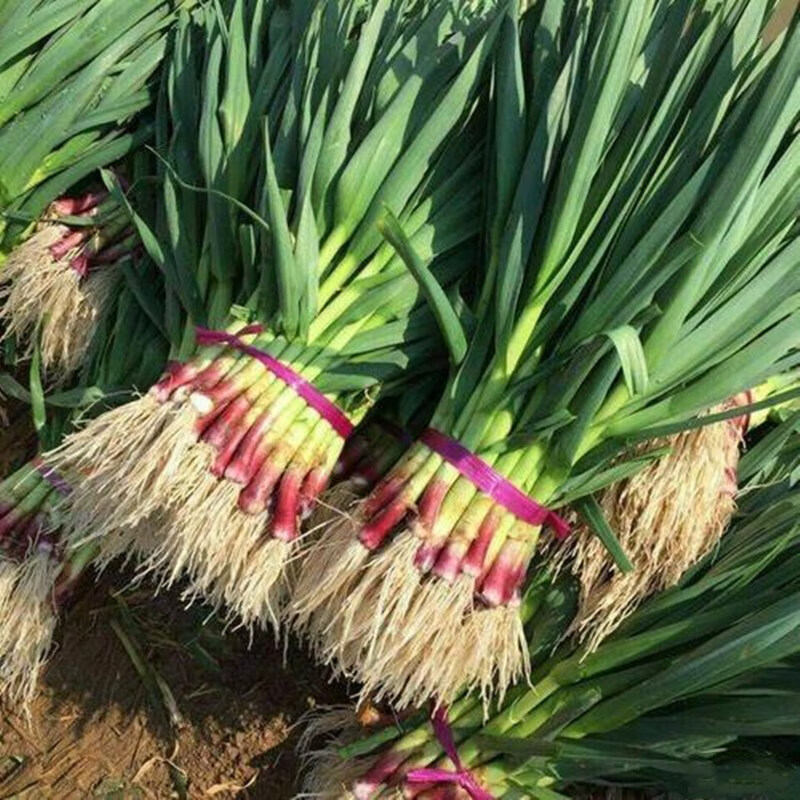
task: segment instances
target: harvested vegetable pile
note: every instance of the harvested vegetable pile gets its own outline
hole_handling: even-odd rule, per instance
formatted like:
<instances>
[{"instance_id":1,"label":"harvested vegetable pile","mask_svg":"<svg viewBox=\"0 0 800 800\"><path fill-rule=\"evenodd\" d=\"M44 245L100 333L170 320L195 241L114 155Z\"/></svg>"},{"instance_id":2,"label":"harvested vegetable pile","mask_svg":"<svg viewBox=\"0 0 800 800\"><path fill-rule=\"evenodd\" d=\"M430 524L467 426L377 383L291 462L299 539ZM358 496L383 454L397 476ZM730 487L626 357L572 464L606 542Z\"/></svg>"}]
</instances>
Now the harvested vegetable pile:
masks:
<instances>
[{"instance_id":1,"label":"harvested vegetable pile","mask_svg":"<svg viewBox=\"0 0 800 800\"><path fill-rule=\"evenodd\" d=\"M796 749L788 722L795 640L792 572L800 362L800 14L777 22L774 0L575 0L441 2L429 0L151 0L131 9L121 0L0 0L0 204L4 257L0 288L1 394L28 406L39 443L0 482L0 696L24 712L32 700L62 614L88 574L123 568L139 592L169 589L187 605L205 602L226 625L298 639L315 661L352 686L363 713L339 711L310 721L303 779L314 797L557 798L581 785L634 785L691 796L745 797L757 782L773 797L796 797ZM380 730L368 736L354 721L373 717Z\"/></svg>"}]
</instances>

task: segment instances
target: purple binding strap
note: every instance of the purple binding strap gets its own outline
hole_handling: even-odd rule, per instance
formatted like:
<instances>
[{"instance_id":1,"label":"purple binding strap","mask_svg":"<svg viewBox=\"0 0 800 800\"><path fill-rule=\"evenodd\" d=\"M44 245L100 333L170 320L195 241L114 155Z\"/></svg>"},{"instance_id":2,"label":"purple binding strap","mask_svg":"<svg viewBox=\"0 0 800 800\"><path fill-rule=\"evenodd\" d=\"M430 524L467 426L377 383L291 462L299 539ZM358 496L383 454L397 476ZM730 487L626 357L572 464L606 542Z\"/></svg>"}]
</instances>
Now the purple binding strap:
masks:
<instances>
[{"instance_id":1,"label":"purple binding strap","mask_svg":"<svg viewBox=\"0 0 800 800\"><path fill-rule=\"evenodd\" d=\"M537 503L497 472L489 465L458 442L433 428L427 428L419 438L423 443L451 464L478 488L519 519L533 526L549 526L557 538L562 539L569 534L569 525L566 520L551 510Z\"/></svg>"},{"instance_id":2,"label":"purple binding strap","mask_svg":"<svg viewBox=\"0 0 800 800\"><path fill-rule=\"evenodd\" d=\"M50 484L57 492L64 496L69 495L72 490L70 485L62 478L58 474L53 468L48 466L39 456L32 461L34 467L46 482Z\"/></svg>"},{"instance_id":3,"label":"purple binding strap","mask_svg":"<svg viewBox=\"0 0 800 800\"><path fill-rule=\"evenodd\" d=\"M405 777L406 782L413 784L431 783L436 784L455 784L464 790L474 800L495 800L492 794L482 787L474 776L463 765L458 754L453 735L447 719L447 713L445 708L441 706L434 711L431 720L435 735L445 752L456 768L454 772L438 768L419 768L411 770Z\"/></svg>"},{"instance_id":4,"label":"purple binding strap","mask_svg":"<svg viewBox=\"0 0 800 800\"><path fill-rule=\"evenodd\" d=\"M355 426L339 408L300 375L285 364L269 354L242 341L239 337L243 335L262 333L263 329L261 325L249 325L236 334L208 329L201 327L196 327L196 337L198 344L207 345L224 343L254 358L260 362L280 380L290 387L325 419L342 438L349 437Z\"/></svg>"}]
</instances>

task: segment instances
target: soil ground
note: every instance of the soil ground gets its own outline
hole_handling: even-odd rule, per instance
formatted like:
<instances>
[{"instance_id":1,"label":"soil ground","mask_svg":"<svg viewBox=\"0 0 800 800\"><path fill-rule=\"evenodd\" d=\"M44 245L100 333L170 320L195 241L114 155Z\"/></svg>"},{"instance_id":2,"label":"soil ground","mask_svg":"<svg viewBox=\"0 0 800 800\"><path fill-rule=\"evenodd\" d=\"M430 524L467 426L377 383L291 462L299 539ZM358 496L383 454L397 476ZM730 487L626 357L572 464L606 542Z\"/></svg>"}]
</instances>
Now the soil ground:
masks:
<instances>
[{"instance_id":1,"label":"soil ground","mask_svg":"<svg viewBox=\"0 0 800 800\"><path fill-rule=\"evenodd\" d=\"M295 794L300 764L295 750L300 731L297 722L305 712L321 704L340 704L349 700L344 685L329 684L325 674L301 649L279 643L265 633L251 639L245 631L226 630L206 607L184 608L177 592L153 595L151 586L129 589L130 575L110 571L98 582L87 574L67 609L56 634L56 645L40 682L40 691L27 716L0 709L0 800L148 800L209 798L247 800L287 800ZM0 423L0 475L8 475L12 465L23 463L36 449L36 438L29 424L29 410L11 402L4 425Z\"/></svg>"},{"instance_id":2,"label":"soil ground","mask_svg":"<svg viewBox=\"0 0 800 800\"><path fill-rule=\"evenodd\" d=\"M302 651L277 645L269 636L257 636L251 644L246 633L226 631L202 608L183 609L175 594L162 594L154 600L147 590L124 591L125 576L117 575L86 587L70 608L58 633L58 646L45 671L40 692L28 719L8 713L0 725L0 799L101 798L116 800L155 798L250 798L254 800L286 800L296 792L298 719L314 705L346 702L345 687L330 684Z\"/></svg>"},{"instance_id":3,"label":"soil ground","mask_svg":"<svg viewBox=\"0 0 800 800\"><path fill-rule=\"evenodd\" d=\"M263 635L250 642L245 632L227 632L201 608L184 610L176 594L163 594L154 599L148 590L126 591L127 577L117 574L83 586L57 633L57 647L45 671L40 692L27 717L5 712L0 719L0 800L81 800L88 797L109 800L232 798L244 800L287 800L295 794L299 762L295 751L301 715L317 705L347 702L345 687L327 682L326 677L300 649L284 648ZM0 475L7 474L7 465L35 448L35 438L27 427L14 424L29 413L20 407L0 430ZM797 7L798 0L782 0L767 39L779 30ZM619 791L585 796L630 800L639 794ZM14 431L14 445L8 441L7 432Z\"/></svg>"}]
</instances>

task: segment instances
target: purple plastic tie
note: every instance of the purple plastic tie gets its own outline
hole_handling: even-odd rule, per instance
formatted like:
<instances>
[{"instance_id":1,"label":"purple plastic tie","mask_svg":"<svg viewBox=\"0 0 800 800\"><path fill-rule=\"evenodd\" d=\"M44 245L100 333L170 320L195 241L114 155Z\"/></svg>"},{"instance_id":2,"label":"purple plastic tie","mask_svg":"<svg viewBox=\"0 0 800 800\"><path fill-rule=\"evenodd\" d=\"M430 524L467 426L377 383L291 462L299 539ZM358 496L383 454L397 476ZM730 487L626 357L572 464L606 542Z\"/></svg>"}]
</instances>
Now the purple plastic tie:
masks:
<instances>
[{"instance_id":1,"label":"purple plastic tie","mask_svg":"<svg viewBox=\"0 0 800 800\"><path fill-rule=\"evenodd\" d=\"M72 490L71 486L51 467L46 464L39 456L33 462L34 467L46 482L50 484L54 489L62 495L66 496L70 494Z\"/></svg>"},{"instance_id":2,"label":"purple plastic tie","mask_svg":"<svg viewBox=\"0 0 800 800\"><path fill-rule=\"evenodd\" d=\"M506 479L480 458L455 440L432 428L427 428L420 438L425 445L445 459L478 488L519 519L533 526L549 526L553 531L556 538L563 539L569 534L569 525L566 520L551 510L539 504Z\"/></svg>"},{"instance_id":3,"label":"purple plastic tie","mask_svg":"<svg viewBox=\"0 0 800 800\"><path fill-rule=\"evenodd\" d=\"M267 353L242 341L239 337L243 335L263 333L263 327L257 324L245 327L236 334L199 327L195 330L197 342L202 345L224 343L254 358L260 362L280 380L290 387L325 419L343 439L350 436L354 428L353 424L341 410L310 383L284 363Z\"/></svg>"},{"instance_id":4,"label":"purple plastic tie","mask_svg":"<svg viewBox=\"0 0 800 800\"><path fill-rule=\"evenodd\" d=\"M479 784L477 780L472 774L461 762L447 717L446 709L440 705L434 712L431 719L432 725L435 735L448 757L455 766L455 772L438 768L418 768L410 771L405 777L406 782L413 784L422 784L427 783L440 784L444 783L457 785L466 791L473 800L495 800L494 796Z\"/></svg>"}]
</instances>

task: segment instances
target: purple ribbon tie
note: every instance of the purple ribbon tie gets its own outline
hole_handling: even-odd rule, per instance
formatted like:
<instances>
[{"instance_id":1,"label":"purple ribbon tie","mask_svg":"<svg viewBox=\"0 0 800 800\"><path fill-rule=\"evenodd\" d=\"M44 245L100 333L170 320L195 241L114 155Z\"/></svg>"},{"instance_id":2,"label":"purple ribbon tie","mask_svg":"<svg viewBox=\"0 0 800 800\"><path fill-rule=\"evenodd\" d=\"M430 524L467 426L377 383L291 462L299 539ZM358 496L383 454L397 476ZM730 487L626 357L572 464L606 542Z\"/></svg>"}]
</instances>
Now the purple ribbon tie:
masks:
<instances>
[{"instance_id":1,"label":"purple ribbon tie","mask_svg":"<svg viewBox=\"0 0 800 800\"><path fill-rule=\"evenodd\" d=\"M413 784L431 783L436 784L454 784L466 791L473 800L495 800L492 794L482 787L474 776L461 762L447 718L447 713L445 708L441 706L434 711L431 720L434 732L445 753L455 766L455 772L438 768L420 768L412 770L405 777L406 782Z\"/></svg>"},{"instance_id":2,"label":"purple ribbon tie","mask_svg":"<svg viewBox=\"0 0 800 800\"><path fill-rule=\"evenodd\" d=\"M552 529L557 539L564 539L569 533L569 525L566 520L551 510L539 504L506 479L483 460L455 440L432 428L427 428L419 438L422 442L452 465L478 488L519 519L533 526L547 525Z\"/></svg>"},{"instance_id":3,"label":"purple ribbon tie","mask_svg":"<svg viewBox=\"0 0 800 800\"><path fill-rule=\"evenodd\" d=\"M262 326L255 324L244 328L236 334L199 327L196 328L196 339L199 344L208 345L224 343L259 361L280 380L291 388L324 418L343 439L349 437L354 427L352 423L341 410L310 383L287 365L265 352L242 341L239 336L264 332Z\"/></svg>"}]
</instances>

